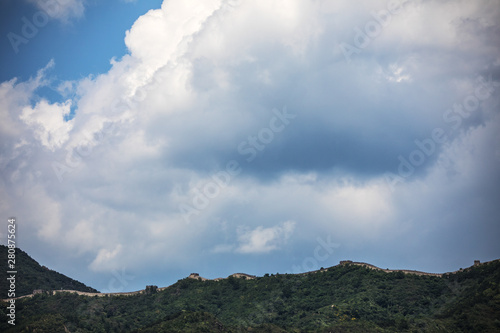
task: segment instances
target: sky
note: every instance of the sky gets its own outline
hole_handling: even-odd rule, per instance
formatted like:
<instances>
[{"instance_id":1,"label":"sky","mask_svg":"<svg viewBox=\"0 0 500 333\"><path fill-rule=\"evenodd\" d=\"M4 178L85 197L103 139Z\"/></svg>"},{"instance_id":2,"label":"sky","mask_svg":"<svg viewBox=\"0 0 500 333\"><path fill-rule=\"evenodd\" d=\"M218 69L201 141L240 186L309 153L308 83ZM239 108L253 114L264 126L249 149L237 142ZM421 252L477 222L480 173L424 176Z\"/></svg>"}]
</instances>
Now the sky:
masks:
<instances>
[{"instance_id":1,"label":"sky","mask_svg":"<svg viewBox=\"0 0 500 333\"><path fill-rule=\"evenodd\" d=\"M336 265L341 260L364 261L383 268L410 269L439 273L469 267L475 259L486 261L500 258L500 5L498 1L390 0L337 0L135 0L7 0L0 3L0 216L4 221L0 241L7 244L7 218L16 217L16 244L40 263L104 292L141 290L148 284L167 286L195 271L205 278L225 277L237 271L260 276L266 273L297 273Z\"/></svg>"}]
</instances>

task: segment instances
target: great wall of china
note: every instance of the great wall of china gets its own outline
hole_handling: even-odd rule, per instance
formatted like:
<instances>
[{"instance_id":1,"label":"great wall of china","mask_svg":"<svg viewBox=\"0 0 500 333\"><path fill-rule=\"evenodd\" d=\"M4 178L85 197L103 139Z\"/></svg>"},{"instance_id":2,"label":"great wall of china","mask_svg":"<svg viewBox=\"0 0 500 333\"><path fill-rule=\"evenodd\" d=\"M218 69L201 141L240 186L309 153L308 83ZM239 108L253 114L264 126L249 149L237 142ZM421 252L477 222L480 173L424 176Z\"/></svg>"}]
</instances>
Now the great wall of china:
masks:
<instances>
[{"instance_id":1,"label":"great wall of china","mask_svg":"<svg viewBox=\"0 0 500 333\"><path fill-rule=\"evenodd\" d=\"M413 270L399 270L383 269L367 263L361 262L355 262L348 260L340 261L340 263L325 269L318 270L295 274L293 275L306 275L320 272L324 272L331 268L343 265L352 265L365 267L370 269L382 271L388 273L402 272L406 274L411 274L423 276L429 276L442 277L448 274L453 274L477 266L499 261L500 259L490 261L481 263L479 260L475 260L473 265L467 268L445 273L430 273ZM119 296L129 296L154 293L158 291L162 291L172 286L171 284L170 286L158 288L157 286L146 286L146 289L132 292L100 293L85 292L73 290L54 290L50 291L34 290L32 294L13 298L16 299L20 299L28 297L32 297L37 294L46 293L52 294L61 293L74 293L80 295L92 297ZM221 278L209 279L202 277L197 273L191 273L187 278L203 281L220 281L228 278ZM243 273L234 273L227 277L251 279L257 278L257 276ZM4 299L5 303L11 299Z\"/></svg>"},{"instance_id":2,"label":"great wall of china","mask_svg":"<svg viewBox=\"0 0 500 333\"><path fill-rule=\"evenodd\" d=\"M373 265L367 263L361 262L353 262L351 261L347 260L345 261L341 261L339 265L353 265L365 267L371 269L382 271L388 273L398 272L402 272L406 274L413 274L421 276L431 276L442 277L443 273L432 273L424 272L413 270L399 270L383 269Z\"/></svg>"}]
</instances>

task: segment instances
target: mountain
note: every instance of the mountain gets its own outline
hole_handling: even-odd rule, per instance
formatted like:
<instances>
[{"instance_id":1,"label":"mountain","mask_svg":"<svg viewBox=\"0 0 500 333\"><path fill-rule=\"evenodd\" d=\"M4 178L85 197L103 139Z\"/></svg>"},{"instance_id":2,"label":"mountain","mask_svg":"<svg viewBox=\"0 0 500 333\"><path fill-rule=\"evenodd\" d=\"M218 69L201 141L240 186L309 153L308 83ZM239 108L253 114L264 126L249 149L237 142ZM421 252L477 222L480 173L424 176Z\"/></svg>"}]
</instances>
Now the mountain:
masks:
<instances>
[{"instance_id":1,"label":"mountain","mask_svg":"<svg viewBox=\"0 0 500 333\"><path fill-rule=\"evenodd\" d=\"M16 296L20 296L32 294L35 289L50 290L56 290L65 289L92 292L98 291L82 283L57 272L42 266L25 252L16 247L15 260L15 268L17 272L16 277ZM7 266L8 247L4 245L0 245L0 269L3 274L9 270ZM5 277L0 280L0 298L4 299L8 297L7 292L9 288L7 279Z\"/></svg>"},{"instance_id":2,"label":"mountain","mask_svg":"<svg viewBox=\"0 0 500 333\"><path fill-rule=\"evenodd\" d=\"M194 274L166 288L149 287L143 292L132 295L119 295L95 297L63 292L52 294L44 293L16 300L16 326L9 325L5 319L0 322L0 331L7 332L215 332L500 332L500 261L497 260L439 276L420 275L410 271L385 271L366 264L348 262L319 271L302 274L274 274L257 277L236 274L225 279L205 280ZM8 318L7 304L1 306L2 318Z\"/></svg>"}]
</instances>

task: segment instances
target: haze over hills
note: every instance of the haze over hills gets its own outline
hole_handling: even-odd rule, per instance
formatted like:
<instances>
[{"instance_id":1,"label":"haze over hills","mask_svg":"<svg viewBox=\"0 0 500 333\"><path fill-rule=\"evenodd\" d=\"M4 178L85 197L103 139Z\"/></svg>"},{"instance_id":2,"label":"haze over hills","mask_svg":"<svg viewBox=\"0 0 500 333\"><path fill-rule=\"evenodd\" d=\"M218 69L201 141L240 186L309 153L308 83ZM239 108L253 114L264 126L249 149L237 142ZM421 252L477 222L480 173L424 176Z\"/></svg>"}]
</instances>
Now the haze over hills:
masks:
<instances>
[{"instance_id":1,"label":"haze over hills","mask_svg":"<svg viewBox=\"0 0 500 333\"><path fill-rule=\"evenodd\" d=\"M53 290L58 292L44 292L16 300L16 326L8 325L6 320L0 322L0 331L5 332L206 332L444 332L492 332L500 330L500 260L478 264L457 272L438 274L413 271L389 271L364 263L345 261L330 268L299 274L267 274L261 277L238 273L223 279L207 280L194 273L170 286L161 288L150 286L136 293L96 294L96 290L40 265L21 250L17 249L19 277L18 295L31 293L33 289ZM68 292L61 292L61 288L79 290L80 295ZM7 310L5 303L2 310L6 319ZM1 246L2 254L6 253L6 248Z\"/></svg>"}]
</instances>

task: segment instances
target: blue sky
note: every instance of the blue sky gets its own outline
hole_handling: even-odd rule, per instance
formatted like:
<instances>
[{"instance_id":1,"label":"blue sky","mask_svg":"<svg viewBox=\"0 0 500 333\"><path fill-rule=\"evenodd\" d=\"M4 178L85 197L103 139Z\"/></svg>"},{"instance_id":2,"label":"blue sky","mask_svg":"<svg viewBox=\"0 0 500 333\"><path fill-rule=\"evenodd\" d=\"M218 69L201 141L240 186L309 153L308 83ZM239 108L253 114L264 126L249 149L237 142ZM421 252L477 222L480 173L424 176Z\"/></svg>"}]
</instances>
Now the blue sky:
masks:
<instances>
[{"instance_id":1,"label":"blue sky","mask_svg":"<svg viewBox=\"0 0 500 333\"><path fill-rule=\"evenodd\" d=\"M52 19L40 28L34 37L28 38L29 42L18 46L19 52L15 52L8 38L1 38L1 61L3 65L0 80L4 81L16 77L25 80L34 75L38 69L42 68L53 58L58 66L53 74L60 80L79 80L91 74L95 75L107 72L110 68L110 58L119 58L128 52L123 41L125 31L129 29L138 16L145 14L149 9L157 8L161 5L161 1L148 0L144 1L127 2L120 0L112 1L86 1L84 16L72 17L66 21ZM43 10L33 4L26 1L9 1L0 3L2 19L2 32L5 36L9 31L23 37L22 29L25 24L22 20L23 16L33 23L33 16Z\"/></svg>"},{"instance_id":2,"label":"blue sky","mask_svg":"<svg viewBox=\"0 0 500 333\"><path fill-rule=\"evenodd\" d=\"M495 1L359 1L246 1L242 0L176 1L109 1L51 0L52 7L44 7L50 0L2 1L0 96L0 215L18 218L18 245L41 263L103 291L141 290L146 284L168 285L194 271L210 279L238 272L253 274L306 271L334 265L345 259L368 262L383 268L404 268L435 272L451 271L471 265L474 259L491 260L500 257L499 183L500 179L500 70L500 9ZM48 20L15 53L8 36L23 34L24 18L32 23L35 18ZM0 230L1 243L6 241L5 231Z\"/></svg>"}]
</instances>

